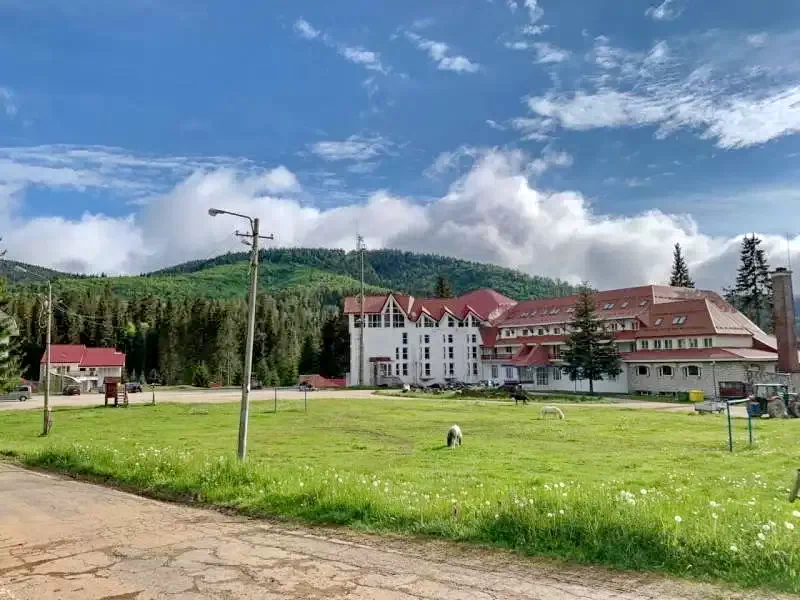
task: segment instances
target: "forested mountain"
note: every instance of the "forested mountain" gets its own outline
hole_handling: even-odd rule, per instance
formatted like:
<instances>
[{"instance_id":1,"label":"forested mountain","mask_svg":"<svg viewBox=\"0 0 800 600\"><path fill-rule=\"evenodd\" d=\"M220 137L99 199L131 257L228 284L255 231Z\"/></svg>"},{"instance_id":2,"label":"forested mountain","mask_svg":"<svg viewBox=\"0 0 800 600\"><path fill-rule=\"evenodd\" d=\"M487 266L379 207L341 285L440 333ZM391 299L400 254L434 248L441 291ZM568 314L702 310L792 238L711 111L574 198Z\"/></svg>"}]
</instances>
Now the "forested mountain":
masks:
<instances>
[{"instance_id":1,"label":"forested mountain","mask_svg":"<svg viewBox=\"0 0 800 600\"><path fill-rule=\"evenodd\" d=\"M248 253L234 253L203 261L196 261L136 277L74 276L29 265L0 261L13 286L12 310L20 328L25 376L34 379L39 377L39 361L44 350L45 327L43 298L47 279L52 281L55 301L53 343L82 343L93 346L113 345L127 353L128 377L168 383L240 383L245 334ZM341 377L347 369L349 350L346 321L339 316L343 297L359 291L360 262L358 253L323 249L277 249L261 251L254 363L256 376L266 383L294 384L300 363L318 365L322 374ZM516 299L569 293L572 289L567 284L498 267L439 256L380 250L366 252L364 273L368 292L399 291L422 295L432 294L437 277L447 278L455 294L481 287L492 287Z\"/></svg>"}]
</instances>

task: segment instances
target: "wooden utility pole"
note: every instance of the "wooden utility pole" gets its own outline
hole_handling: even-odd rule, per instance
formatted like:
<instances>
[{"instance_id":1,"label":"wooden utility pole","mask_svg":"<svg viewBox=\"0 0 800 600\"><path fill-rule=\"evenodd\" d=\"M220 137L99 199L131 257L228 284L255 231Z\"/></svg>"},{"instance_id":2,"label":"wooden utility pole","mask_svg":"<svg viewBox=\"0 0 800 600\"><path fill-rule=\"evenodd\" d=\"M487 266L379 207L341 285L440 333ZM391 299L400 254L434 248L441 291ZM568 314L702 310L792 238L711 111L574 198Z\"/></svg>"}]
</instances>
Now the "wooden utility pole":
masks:
<instances>
[{"instance_id":1,"label":"wooden utility pole","mask_svg":"<svg viewBox=\"0 0 800 600\"><path fill-rule=\"evenodd\" d=\"M46 334L46 343L45 376L44 402L43 413L43 426L42 435L47 436L52 427L52 417L50 403L51 351L52 323L53 302L52 301L52 286L50 281L48 281L47 317Z\"/></svg>"}]
</instances>

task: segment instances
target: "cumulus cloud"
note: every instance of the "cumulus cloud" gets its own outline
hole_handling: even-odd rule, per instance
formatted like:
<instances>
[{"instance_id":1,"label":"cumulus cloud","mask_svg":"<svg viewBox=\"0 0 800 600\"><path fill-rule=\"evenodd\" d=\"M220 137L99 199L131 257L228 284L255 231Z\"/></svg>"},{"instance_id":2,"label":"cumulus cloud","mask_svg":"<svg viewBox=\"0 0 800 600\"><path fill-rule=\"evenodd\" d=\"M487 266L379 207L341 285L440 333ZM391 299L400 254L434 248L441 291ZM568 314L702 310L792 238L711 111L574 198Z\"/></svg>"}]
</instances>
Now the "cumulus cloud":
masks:
<instances>
[{"instance_id":1,"label":"cumulus cloud","mask_svg":"<svg viewBox=\"0 0 800 600\"><path fill-rule=\"evenodd\" d=\"M480 70L480 64L472 61L465 56L457 55L451 55L449 46L445 43L426 39L413 32L405 31L405 37L419 49L427 52L432 60L437 64L438 69L462 73L474 73Z\"/></svg>"},{"instance_id":2,"label":"cumulus cloud","mask_svg":"<svg viewBox=\"0 0 800 600\"><path fill-rule=\"evenodd\" d=\"M702 138L714 140L718 147L727 149L753 146L800 131L800 67L788 58L800 52L800 34L794 33L761 39L757 48L746 42L746 35L733 38L720 32L711 32L700 36L658 42L647 52L634 52L612 46L608 37L598 37L586 60L596 68L574 91L557 91L528 97L529 108L537 117L551 119L566 129L585 130L594 128L656 126L656 137L664 137L679 129L697 130Z\"/></svg>"},{"instance_id":3,"label":"cumulus cloud","mask_svg":"<svg viewBox=\"0 0 800 600\"><path fill-rule=\"evenodd\" d=\"M294 27L295 31L304 39L314 39L320 36L321 32L313 27L309 22L301 18L300 18L295 21Z\"/></svg>"},{"instance_id":4,"label":"cumulus cloud","mask_svg":"<svg viewBox=\"0 0 800 600\"><path fill-rule=\"evenodd\" d=\"M567 50L558 47L547 42L537 42L532 45L536 52L536 56L535 61L540 64L560 63L568 59L571 53Z\"/></svg>"},{"instance_id":5,"label":"cumulus cloud","mask_svg":"<svg viewBox=\"0 0 800 600\"><path fill-rule=\"evenodd\" d=\"M657 21L667 21L677 19L682 13L685 7L680 2L680 0L664 0L663 2L655 6L651 6L645 11L645 15L648 16Z\"/></svg>"},{"instance_id":6,"label":"cumulus cloud","mask_svg":"<svg viewBox=\"0 0 800 600\"><path fill-rule=\"evenodd\" d=\"M87 272L139 272L241 248L232 233L239 223L223 216L212 219L206 213L211 205L263 218L265 231L276 233L276 245L351 248L355 230L366 232L369 248L387 247L433 252L493 263L576 282L587 279L600 288L666 281L670 267L672 243L680 242L685 249L693 275L701 285L718 288L733 281L741 238L704 235L690 216L669 214L656 210L628 216L613 216L596 212L587 198L574 191L552 192L538 189L529 177L536 169L536 163L520 151L490 150L480 155L466 173L456 175L446 194L424 204L384 191L373 192L365 201L326 209L310 206L280 189L294 189L296 180L283 168L245 173L229 167L194 173L132 214L116 217L87 213L76 218L50 217L25 218L23 189L0 186L0 211L4 211L6 230L1 232L12 258L64 269ZM763 236L765 248L773 265L783 264L787 242L779 236ZM794 260L800 262L800 235L790 242ZM566 164L571 160L568 155L552 152L549 161Z\"/></svg>"}]
</instances>

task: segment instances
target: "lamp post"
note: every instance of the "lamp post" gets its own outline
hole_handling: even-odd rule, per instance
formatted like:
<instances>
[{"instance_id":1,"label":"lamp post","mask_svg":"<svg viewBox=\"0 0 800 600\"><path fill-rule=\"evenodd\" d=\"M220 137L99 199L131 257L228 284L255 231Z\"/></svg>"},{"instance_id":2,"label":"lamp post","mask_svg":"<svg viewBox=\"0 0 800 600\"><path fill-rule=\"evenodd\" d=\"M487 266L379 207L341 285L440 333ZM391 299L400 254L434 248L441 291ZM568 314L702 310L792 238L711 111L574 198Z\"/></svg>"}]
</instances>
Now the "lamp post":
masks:
<instances>
[{"instance_id":1,"label":"lamp post","mask_svg":"<svg viewBox=\"0 0 800 600\"><path fill-rule=\"evenodd\" d=\"M47 309L46 341L45 360L45 379L42 435L47 436L52 426L52 414L50 406L50 387L51 353L52 321L53 304L52 301L52 285L50 280L47 280L48 294L46 303ZM29 270L19 265L15 265L15 270L33 275Z\"/></svg>"},{"instance_id":2,"label":"lamp post","mask_svg":"<svg viewBox=\"0 0 800 600\"><path fill-rule=\"evenodd\" d=\"M249 395L251 386L255 320L257 289L257 282L259 253L258 244L259 239L274 239L273 235L265 236L259 236L259 219L242 214L220 209L210 208L207 212L212 218L222 214L234 216L248 220L251 228L251 233L242 233L236 232L237 236L250 239L251 247L250 279L249 290L247 335L244 362L244 369L238 438L238 458L243 461L246 457L247 433L249 414Z\"/></svg>"}]
</instances>

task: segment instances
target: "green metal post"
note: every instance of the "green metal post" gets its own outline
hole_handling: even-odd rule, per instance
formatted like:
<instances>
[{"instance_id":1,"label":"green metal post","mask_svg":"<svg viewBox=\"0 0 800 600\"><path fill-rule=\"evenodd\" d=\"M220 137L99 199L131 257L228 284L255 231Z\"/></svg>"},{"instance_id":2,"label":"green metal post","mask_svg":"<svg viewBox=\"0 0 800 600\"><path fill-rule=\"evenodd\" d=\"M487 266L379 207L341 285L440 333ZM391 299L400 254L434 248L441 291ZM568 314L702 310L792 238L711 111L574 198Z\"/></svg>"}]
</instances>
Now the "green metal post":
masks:
<instances>
[{"instance_id":1,"label":"green metal post","mask_svg":"<svg viewBox=\"0 0 800 600\"><path fill-rule=\"evenodd\" d=\"M275 387L274 390L274 413L277 413L277 387Z\"/></svg>"},{"instance_id":2,"label":"green metal post","mask_svg":"<svg viewBox=\"0 0 800 600\"><path fill-rule=\"evenodd\" d=\"M748 425L749 441L749 445L752 446L753 444L753 436L752 421L752 417L749 410L749 406L748 409Z\"/></svg>"},{"instance_id":3,"label":"green metal post","mask_svg":"<svg viewBox=\"0 0 800 600\"><path fill-rule=\"evenodd\" d=\"M726 402L727 416L728 425L729 445L729 450L732 454L733 450L733 445L732 424L730 408L730 404Z\"/></svg>"},{"instance_id":4,"label":"green metal post","mask_svg":"<svg viewBox=\"0 0 800 600\"><path fill-rule=\"evenodd\" d=\"M305 389L304 392L304 409L307 414L307 389Z\"/></svg>"}]
</instances>

